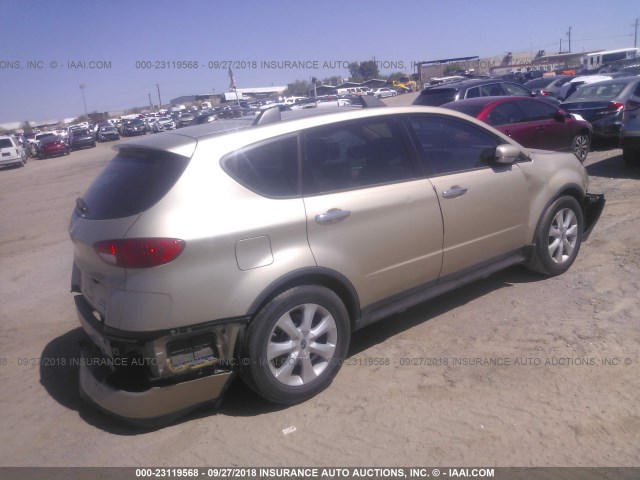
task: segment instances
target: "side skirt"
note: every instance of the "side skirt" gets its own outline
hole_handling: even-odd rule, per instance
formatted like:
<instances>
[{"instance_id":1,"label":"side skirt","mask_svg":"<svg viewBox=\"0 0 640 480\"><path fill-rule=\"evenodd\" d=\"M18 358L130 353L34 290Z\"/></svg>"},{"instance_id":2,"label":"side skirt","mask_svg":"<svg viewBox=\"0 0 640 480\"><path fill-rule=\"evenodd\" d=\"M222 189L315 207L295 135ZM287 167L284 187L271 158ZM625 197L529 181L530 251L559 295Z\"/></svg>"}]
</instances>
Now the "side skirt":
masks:
<instances>
[{"instance_id":1,"label":"side skirt","mask_svg":"<svg viewBox=\"0 0 640 480\"><path fill-rule=\"evenodd\" d=\"M522 249L504 256L441 279L436 283L429 283L411 290L409 294L405 292L363 308L361 317L355 322L355 331L385 318L465 285L486 277L494 273L512 266L528 262L532 257L534 250L534 245L528 245Z\"/></svg>"}]
</instances>

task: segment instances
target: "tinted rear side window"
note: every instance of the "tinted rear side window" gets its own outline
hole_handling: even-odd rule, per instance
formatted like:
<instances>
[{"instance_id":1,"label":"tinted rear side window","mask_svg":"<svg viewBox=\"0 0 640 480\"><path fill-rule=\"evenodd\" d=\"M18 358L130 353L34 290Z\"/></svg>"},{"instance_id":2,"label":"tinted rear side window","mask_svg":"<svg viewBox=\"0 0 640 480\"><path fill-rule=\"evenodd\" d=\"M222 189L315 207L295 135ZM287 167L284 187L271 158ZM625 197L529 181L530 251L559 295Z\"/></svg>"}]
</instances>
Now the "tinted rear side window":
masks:
<instances>
[{"instance_id":1,"label":"tinted rear side window","mask_svg":"<svg viewBox=\"0 0 640 480\"><path fill-rule=\"evenodd\" d=\"M9 139L0 139L0 148L13 148L13 144L11 140Z\"/></svg>"},{"instance_id":2,"label":"tinted rear side window","mask_svg":"<svg viewBox=\"0 0 640 480\"><path fill-rule=\"evenodd\" d=\"M393 119L370 119L351 122L347 122L309 130L305 137L305 152L303 170L304 195L319 194L411 180L415 178L413 165L399 126Z\"/></svg>"},{"instance_id":3,"label":"tinted rear side window","mask_svg":"<svg viewBox=\"0 0 640 480\"><path fill-rule=\"evenodd\" d=\"M222 167L229 175L242 185L259 194L269 197L290 197L299 195L298 141L297 136L289 136L266 142L237 151L227 156L222 159Z\"/></svg>"},{"instance_id":4,"label":"tinted rear side window","mask_svg":"<svg viewBox=\"0 0 640 480\"><path fill-rule=\"evenodd\" d=\"M422 91L420 95L415 99L414 103L415 105L438 106L455 100L457 90L450 88L439 88L435 89Z\"/></svg>"},{"instance_id":5,"label":"tinted rear side window","mask_svg":"<svg viewBox=\"0 0 640 480\"><path fill-rule=\"evenodd\" d=\"M148 209L164 197L182 174L189 162L189 158L168 152L140 149L122 149L98 176L83 197L78 200L79 212L83 217L94 220L102 220L126 217L140 213Z\"/></svg>"}]
</instances>

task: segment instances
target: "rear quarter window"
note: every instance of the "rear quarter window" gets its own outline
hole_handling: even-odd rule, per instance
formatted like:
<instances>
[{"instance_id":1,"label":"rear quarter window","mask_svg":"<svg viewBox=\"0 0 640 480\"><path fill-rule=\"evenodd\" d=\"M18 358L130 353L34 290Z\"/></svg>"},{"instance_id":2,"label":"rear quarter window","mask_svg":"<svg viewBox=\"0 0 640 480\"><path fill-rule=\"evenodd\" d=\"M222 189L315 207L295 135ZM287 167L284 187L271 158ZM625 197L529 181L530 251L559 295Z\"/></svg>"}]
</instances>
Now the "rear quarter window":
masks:
<instances>
[{"instance_id":1,"label":"rear quarter window","mask_svg":"<svg viewBox=\"0 0 640 480\"><path fill-rule=\"evenodd\" d=\"M414 102L415 105L438 106L442 105L442 104L454 101L457 93L457 89L447 88L440 88L438 89L428 90L423 90Z\"/></svg>"},{"instance_id":2,"label":"rear quarter window","mask_svg":"<svg viewBox=\"0 0 640 480\"><path fill-rule=\"evenodd\" d=\"M267 197L284 198L298 196L300 189L299 184L298 139L297 134L272 140L244 148L225 156L221 161L222 169L236 181L250 190Z\"/></svg>"},{"instance_id":3,"label":"rear quarter window","mask_svg":"<svg viewBox=\"0 0 640 480\"><path fill-rule=\"evenodd\" d=\"M84 206L79 213L85 218L96 220L102 220L120 218L138 214L150 208L166 195L181 176L189 162L189 158L169 152L144 149L122 149L111 161L93 182L78 204Z\"/></svg>"}]
</instances>

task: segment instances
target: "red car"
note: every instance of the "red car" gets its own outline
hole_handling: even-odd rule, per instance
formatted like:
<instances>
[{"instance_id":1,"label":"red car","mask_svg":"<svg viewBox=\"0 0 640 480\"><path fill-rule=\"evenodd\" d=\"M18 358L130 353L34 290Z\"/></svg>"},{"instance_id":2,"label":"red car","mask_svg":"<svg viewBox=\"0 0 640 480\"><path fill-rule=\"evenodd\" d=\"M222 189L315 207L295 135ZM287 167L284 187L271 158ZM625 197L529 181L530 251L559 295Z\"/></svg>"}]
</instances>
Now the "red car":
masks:
<instances>
[{"instance_id":1,"label":"red car","mask_svg":"<svg viewBox=\"0 0 640 480\"><path fill-rule=\"evenodd\" d=\"M590 148L592 127L590 123L579 117L574 116L543 99L528 97L481 97L451 102L441 106L467 114L487 123L527 148L560 151L572 151L582 163L586 160Z\"/></svg>"},{"instance_id":2,"label":"red car","mask_svg":"<svg viewBox=\"0 0 640 480\"><path fill-rule=\"evenodd\" d=\"M64 155L68 155L70 152L70 147L60 136L55 135L44 138L39 142L38 149L38 157L42 159L53 156Z\"/></svg>"}]
</instances>

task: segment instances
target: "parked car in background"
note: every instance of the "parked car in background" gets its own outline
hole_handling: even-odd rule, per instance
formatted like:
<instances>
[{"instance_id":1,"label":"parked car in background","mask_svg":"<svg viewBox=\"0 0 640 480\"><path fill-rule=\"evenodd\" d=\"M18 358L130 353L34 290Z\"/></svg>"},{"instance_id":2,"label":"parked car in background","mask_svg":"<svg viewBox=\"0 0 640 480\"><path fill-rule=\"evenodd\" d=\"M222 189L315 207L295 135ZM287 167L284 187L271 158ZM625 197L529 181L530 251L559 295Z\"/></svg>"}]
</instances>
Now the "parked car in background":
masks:
<instances>
[{"instance_id":1,"label":"parked car in background","mask_svg":"<svg viewBox=\"0 0 640 480\"><path fill-rule=\"evenodd\" d=\"M450 82L439 85L426 87L414 101L413 105L439 106L443 104L468 98L482 97L487 96L535 96L533 92L520 84L503 80L490 78L483 79L473 79L456 82Z\"/></svg>"},{"instance_id":2,"label":"parked car in background","mask_svg":"<svg viewBox=\"0 0 640 480\"><path fill-rule=\"evenodd\" d=\"M213 110L209 109L204 109L194 113L194 118L191 124L196 125L213 122L215 120L216 116ZM244 108L246 107L241 107Z\"/></svg>"},{"instance_id":3,"label":"parked car in background","mask_svg":"<svg viewBox=\"0 0 640 480\"><path fill-rule=\"evenodd\" d=\"M27 154L33 157L38 156L38 148L40 140L47 137L52 136L57 136L56 132L52 131L48 131L46 132L40 132L35 134L34 137L28 140L29 144L29 148Z\"/></svg>"},{"instance_id":4,"label":"parked car in background","mask_svg":"<svg viewBox=\"0 0 640 480\"><path fill-rule=\"evenodd\" d=\"M121 127L121 132L120 132L122 136L130 136L145 135L147 131L145 124L142 120L138 119L131 119L127 120L123 120Z\"/></svg>"},{"instance_id":5,"label":"parked car in background","mask_svg":"<svg viewBox=\"0 0 640 480\"><path fill-rule=\"evenodd\" d=\"M96 146L96 141L94 136L91 131L87 128L79 128L72 131L69 136L69 146L71 150L75 150L83 148L92 148Z\"/></svg>"},{"instance_id":6,"label":"parked car in background","mask_svg":"<svg viewBox=\"0 0 640 480\"><path fill-rule=\"evenodd\" d=\"M372 90L366 94L372 95L377 98L391 97L397 95L397 91L394 89L387 87L383 87Z\"/></svg>"},{"instance_id":7,"label":"parked car in background","mask_svg":"<svg viewBox=\"0 0 640 480\"><path fill-rule=\"evenodd\" d=\"M0 166L24 166L27 162L27 154L16 138L10 135L2 135L0 138Z\"/></svg>"},{"instance_id":8,"label":"parked car in background","mask_svg":"<svg viewBox=\"0 0 640 480\"><path fill-rule=\"evenodd\" d=\"M623 151L623 155L624 163L628 166L640 166L640 81L631 89L624 103L620 134L620 146Z\"/></svg>"},{"instance_id":9,"label":"parked car in background","mask_svg":"<svg viewBox=\"0 0 640 480\"><path fill-rule=\"evenodd\" d=\"M593 137L598 139L619 141L621 126L626 101L630 98L640 82L640 76L633 77L622 77L581 86L568 98L560 106L571 113L579 115L586 120L590 122L593 128Z\"/></svg>"},{"instance_id":10,"label":"parked car in background","mask_svg":"<svg viewBox=\"0 0 640 480\"><path fill-rule=\"evenodd\" d=\"M152 116L151 116L141 119L144 123L147 132L156 133L163 131L162 127L157 126L157 118Z\"/></svg>"},{"instance_id":11,"label":"parked car in background","mask_svg":"<svg viewBox=\"0 0 640 480\"><path fill-rule=\"evenodd\" d=\"M527 148L573 152L580 161L584 162L589 152L591 139L591 126L588 121L575 119L572 115L542 99L537 98L513 96L509 97L484 97L462 100L445 104L441 107L452 109L474 117L492 126Z\"/></svg>"},{"instance_id":12,"label":"parked car in background","mask_svg":"<svg viewBox=\"0 0 640 480\"><path fill-rule=\"evenodd\" d=\"M163 116L158 118L158 123L162 126L164 131L171 130L175 129L175 125L173 120L172 118L167 116Z\"/></svg>"},{"instance_id":13,"label":"parked car in background","mask_svg":"<svg viewBox=\"0 0 640 480\"><path fill-rule=\"evenodd\" d=\"M188 126L193 122L194 118L194 117L191 113L187 112L181 112L174 117L174 121L176 125L176 128L180 128Z\"/></svg>"},{"instance_id":14,"label":"parked car in background","mask_svg":"<svg viewBox=\"0 0 640 480\"><path fill-rule=\"evenodd\" d=\"M99 127L97 131L96 136L97 140L101 142L119 140L120 136L119 132L115 127L110 124L108 124Z\"/></svg>"},{"instance_id":15,"label":"parked car in background","mask_svg":"<svg viewBox=\"0 0 640 480\"><path fill-rule=\"evenodd\" d=\"M602 81L611 80L613 77L609 75L586 75L584 76L577 76L573 78L561 86L560 91L558 98L561 100L565 100L570 96L582 85L600 82Z\"/></svg>"},{"instance_id":16,"label":"parked car in background","mask_svg":"<svg viewBox=\"0 0 640 480\"><path fill-rule=\"evenodd\" d=\"M38 158L42 159L55 156L69 155L71 149L68 143L60 136L49 136L40 140L38 148Z\"/></svg>"},{"instance_id":17,"label":"parked car in background","mask_svg":"<svg viewBox=\"0 0 640 480\"><path fill-rule=\"evenodd\" d=\"M516 263L549 276L568 271L604 206L604 196L588 194L588 173L573 154L530 150L478 120L451 110L420 107L347 109L337 106L334 115L321 115L319 108L281 114L276 107L259 116L212 123L119 144L117 154L77 202L68 226L74 249L71 288L85 337L79 373L82 395L112 414L140 423L173 417L193 407L219 400L236 373L267 401L288 405L306 401L329 386L346 357L353 331Z\"/></svg>"},{"instance_id":18,"label":"parked car in background","mask_svg":"<svg viewBox=\"0 0 640 480\"><path fill-rule=\"evenodd\" d=\"M548 76L535 79L524 83L524 87L530 89L534 94L542 96L548 96L560 99L560 90L563 85L575 78L575 76L569 75L556 75L554 76Z\"/></svg>"}]
</instances>

